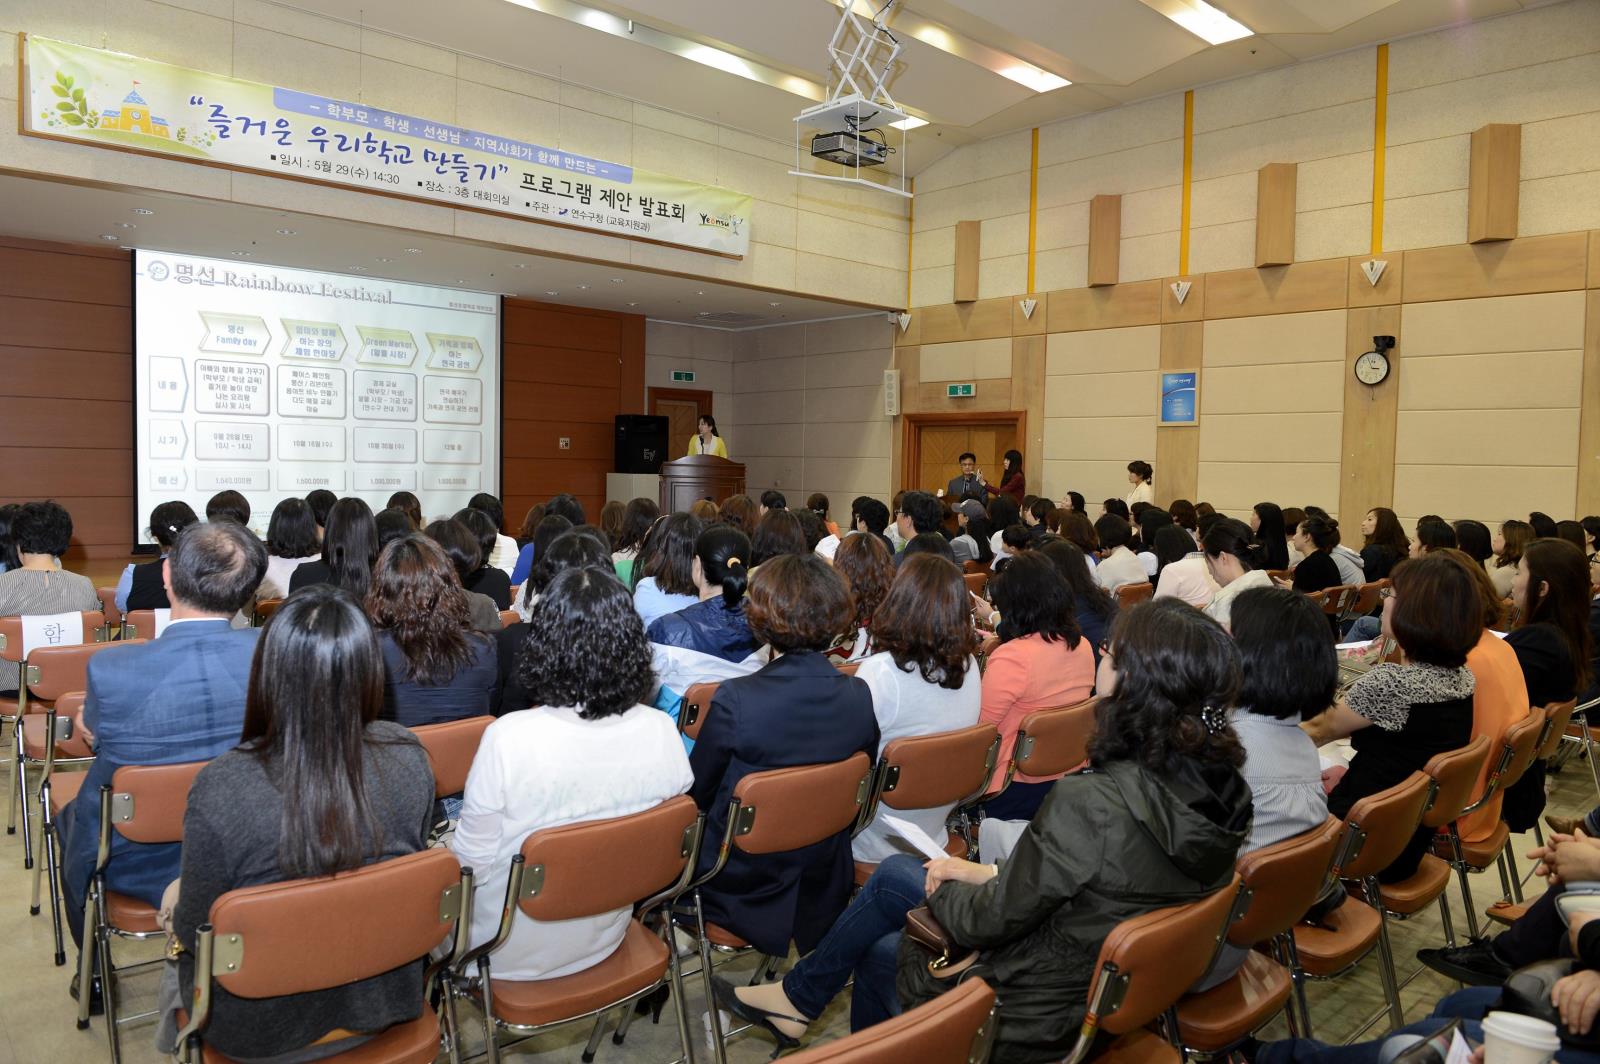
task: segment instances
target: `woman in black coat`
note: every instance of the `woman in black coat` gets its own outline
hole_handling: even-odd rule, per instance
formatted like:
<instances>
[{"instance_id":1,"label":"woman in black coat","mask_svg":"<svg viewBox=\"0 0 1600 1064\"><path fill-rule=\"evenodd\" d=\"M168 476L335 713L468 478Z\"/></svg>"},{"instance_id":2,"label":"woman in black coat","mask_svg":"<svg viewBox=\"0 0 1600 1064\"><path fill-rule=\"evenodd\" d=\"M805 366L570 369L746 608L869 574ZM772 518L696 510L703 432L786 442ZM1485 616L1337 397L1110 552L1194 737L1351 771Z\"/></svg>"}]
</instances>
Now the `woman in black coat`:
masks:
<instances>
[{"instance_id":1,"label":"woman in black coat","mask_svg":"<svg viewBox=\"0 0 1600 1064\"><path fill-rule=\"evenodd\" d=\"M867 683L839 671L823 653L852 620L851 599L842 577L815 555L782 555L765 563L753 580L745 613L754 636L772 647L773 659L757 673L721 682L689 759L696 780L690 793L708 819L699 872L709 872L725 830L729 799L742 777L763 770L842 761L859 751L874 756L879 732ZM700 891L706 921L729 929L767 955L786 956L792 938L803 955L813 948L848 903L854 880L848 829L821 843L785 853L754 855L732 852L724 869Z\"/></svg>"}]
</instances>

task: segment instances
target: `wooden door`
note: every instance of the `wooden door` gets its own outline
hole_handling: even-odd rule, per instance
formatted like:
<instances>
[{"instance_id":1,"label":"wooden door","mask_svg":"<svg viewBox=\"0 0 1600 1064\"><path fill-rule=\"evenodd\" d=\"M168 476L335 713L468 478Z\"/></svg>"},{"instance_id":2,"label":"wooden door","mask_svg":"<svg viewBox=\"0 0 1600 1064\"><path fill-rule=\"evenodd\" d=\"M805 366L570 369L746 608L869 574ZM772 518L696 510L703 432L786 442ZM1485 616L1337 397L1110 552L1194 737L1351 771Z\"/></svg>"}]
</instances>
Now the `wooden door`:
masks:
<instances>
[{"instance_id":1,"label":"wooden door","mask_svg":"<svg viewBox=\"0 0 1600 1064\"><path fill-rule=\"evenodd\" d=\"M649 392L649 414L668 417L668 461L686 456L690 438L696 433L699 416L712 414L712 393L708 391L681 389L651 388Z\"/></svg>"},{"instance_id":2,"label":"wooden door","mask_svg":"<svg viewBox=\"0 0 1600 1064\"><path fill-rule=\"evenodd\" d=\"M915 484L907 486L931 492L947 487L949 481L960 474L959 455L968 452L975 454L978 469L990 483L998 485L1005 451L1017 447L1017 426L1013 423L1000 424L953 425L931 424L920 427L918 438L918 470Z\"/></svg>"}]
</instances>

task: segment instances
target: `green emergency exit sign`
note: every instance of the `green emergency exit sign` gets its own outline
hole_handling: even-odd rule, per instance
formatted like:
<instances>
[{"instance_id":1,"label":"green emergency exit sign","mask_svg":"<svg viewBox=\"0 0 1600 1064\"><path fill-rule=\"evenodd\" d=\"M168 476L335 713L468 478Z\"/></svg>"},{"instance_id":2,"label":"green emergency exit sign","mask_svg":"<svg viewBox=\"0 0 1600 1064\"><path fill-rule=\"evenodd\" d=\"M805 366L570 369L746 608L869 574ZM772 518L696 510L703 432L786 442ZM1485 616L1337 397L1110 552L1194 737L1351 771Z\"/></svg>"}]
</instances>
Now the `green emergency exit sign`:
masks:
<instances>
[{"instance_id":1,"label":"green emergency exit sign","mask_svg":"<svg viewBox=\"0 0 1600 1064\"><path fill-rule=\"evenodd\" d=\"M957 383L947 385L947 397L955 398L964 397L974 397L975 393L975 384L971 383Z\"/></svg>"},{"instance_id":2,"label":"green emergency exit sign","mask_svg":"<svg viewBox=\"0 0 1600 1064\"><path fill-rule=\"evenodd\" d=\"M696 379L695 371L676 370L671 372L671 380L675 383L694 383Z\"/></svg>"}]
</instances>

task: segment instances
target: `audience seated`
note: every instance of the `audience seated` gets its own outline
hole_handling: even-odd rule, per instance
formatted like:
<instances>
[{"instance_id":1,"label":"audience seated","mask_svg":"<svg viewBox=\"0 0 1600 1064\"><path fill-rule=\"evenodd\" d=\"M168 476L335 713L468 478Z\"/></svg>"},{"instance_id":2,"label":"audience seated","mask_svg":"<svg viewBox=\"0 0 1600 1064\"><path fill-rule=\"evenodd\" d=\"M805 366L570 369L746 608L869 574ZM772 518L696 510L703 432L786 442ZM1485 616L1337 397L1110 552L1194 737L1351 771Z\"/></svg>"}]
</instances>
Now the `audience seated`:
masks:
<instances>
[{"instance_id":1,"label":"audience seated","mask_svg":"<svg viewBox=\"0 0 1600 1064\"><path fill-rule=\"evenodd\" d=\"M537 523L528 542L521 549L511 580L523 590L513 607L526 619L529 604L528 593L528 577L539 556L550 544L575 526L570 519L560 514L546 513Z\"/></svg>"},{"instance_id":2,"label":"audience seated","mask_svg":"<svg viewBox=\"0 0 1600 1064\"><path fill-rule=\"evenodd\" d=\"M851 526L853 531L878 536L893 555L895 546L885 533L891 522L891 517L888 507L879 500L863 496L853 501L852 507Z\"/></svg>"},{"instance_id":3,"label":"audience seated","mask_svg":"<svg viewBox=\"0 0 1600 1064\"><path fill-rule=\"evenodd\" d=\"M439 546L455 571L458 583L463 584L466 578L480 569L481 554L478 538L461 523L452 519L442 519L430 523L422 533ZM486 595L468 591L463 588L466 597L471 627L476 631L494 633L502 628L497 604Z\"/></svg>"},{"instance_id":4,"label":"audience seated","mask_svg":"<svg viewBox=\"0 0 1600 1064\"><path fill-rule=\"evenodd\" d=\"M1201 539L1210 572L1219 589L1205 608L1207 614L1227 629L1230 625L1232 601L1241 593L1252 588L1274 586L1271 578L1263 567L1265 549L1247 525L1235 519L1219 517Z\"/></svg>"},{"instance_id":5,"label":"audience seated","mask_svg":"<svg viewBox=\"0 0 1600 1064\"><path fill-rule=\"evenodd\" d=\"M695 517L679 513L658 519L647 534L631 571L635 608L647 629L658 618L688 607L699 601L699 590L693 571L695 542L707 526Z\"/></svg>"},{"instance_id":6,"label":"audience seated","mask_svg":"<svg viewBox=\"0 0 1600 1064\"><path fill-rule=\"evenodd\" d=\"M588 525L561 535L543 552L529 577L529 611L557 575L570 569L588 569L615 574L610 558L609 543ZM519 620L496 634L500 700L496 716L533 706L532 696L521 686L518 676L518 662L525 649L530 628L528 621Z\"/></svg>"},{"instance_id":7,"label":"audience seated","mask_svg":"<svg viewBox=\"0 0 1600 1064\"><path fill-rule=\"evenodd\" d=\"M488 714L500 701L494 639L469 627L469 606L449 558L435 542L417 533L392 544L380 554L365 605L377 633L385 668L383 718L411 727Z\"/></svg>"},{"instance_id":8,"label":"audience seated","mask_svg":"<svg viewBox=\"0 0 1600 1064\"><path fill-rule=\"evenodd\" d=\"M747 536L753 536L759 515L756 504L748 495L741 494L732 496L722 502L719 512L722 522L737 528Z\"/></svg>"},{"instance_id":9,"label":"audience seated","mask_svg":"<svg viewBox=\"0 0 1600 1064\"><path fill-rule=\"evenodd\" d=\"M230 618L248 602L268 564L265 547L248 529L234 521L191 525L179 533L163 566L172 611L171 622L157 640L107 649L91 658L82 720L94 737L95 756L78 796L60 815L66 914L74 939L82 944L84 897L96 860L100 822L100 787L110 783L117 768L128 765L180 763L210 759L237 745L245 718L246 696L259 629L231 629ZM179 845L135 843L113 833L111 856L105 873L108 889L159 906L165 887L179 873ZM310 683L297 665L287 665L283 682Z\"/></svg>"},{"instance_id":10,"label":"audience seated","mask_svg":"<svg viewBox=\"0 0 1600 1064\"><path fill-rule=\"evenodd\" d=\"M1502 523L1491 542L1493 559L1485 564L1497 592L1501 598L1509 598L1523 551L1534 538L1532 527L1525 521L1509 520Z\"/></svg>"},{"instance_id":11,"label":"audience seated","mask_svg":"<svg viewBox=\"0 0 1600 1064\"><path fill-rule=\"evenodd\" d=\"M69 547L73 529L71 517L65 509L53 501L24 503L13 522L13 534L19 558L19 566L0 574L0 616L35 614L40 615L99 610L102 606L93 585L85 576L61 569L58 559Z\"/></svg>"},{"instance_id":12,"label":"audience seated","mask_svg":"<svg viewBox=\"0 0 1600 1064\"><path fill-rule=\"evenodd\" d=\"M882 537L858 534L845 536L833 560L834 568L845 580L851 595L853 616L829 653L847 662L858 661L875 652L871 631L872 619L895 579L897 570L888 547Z\"/></svg>"},{"instance_id":13,"label":"audience seated","mask_svg":"<svg viewBox=\"0 0 1600 1064\"><path fill-rule=\"evenodd\" d=\"M323 537L332 508L338 501L338 496L326 489L315 489L307 494L303 500L311 507L317 525L319 540Z\"/></svg>"},{"instance_id":14,"label":"audience seated","mask_svg":"<svg viewBox=\"0 0 1600 1064\"><path fill-rule=\"evenodd\" d=\"M1309 505L1304 508L1305 516L1319 518L1328 523L1331 528L1333 542L1329 552L1338 569L1341 584L1347 586L1359 586L1369 580L1364 571L1364 561L1360 553L1342 542L1342 534L1339 524L1328 511L1319 506Z\"/></svg>"},{"instance_id":15,"label":"audience seated","mask_svg":"<svg viewBox=\"0 0 1600 1064\"><path fill-rule=\"evenodd\" d=\"M425 524L420 502L417 496L409 491L402 490L393 493L386 502L386 509L396 509L404 513L411 523L411 531L420 531Z\"/></svg>"},{"instance_id":16,"label":"audience seated","mask_svg":"<svg viewBox=\"0 0 1600 1064\"><path fill-rule=\"evenodd\" d=\"M758 518L764 516L769 512L787 510L786 498L782 492L775 489L769 489L761 493L759 501Z\"/></svg>"},{"instance_id":17,"label":"audience seated","mask_svg":"<svg viewBox=\"0 0 1600 1064\"><path fill-rule=\"evenodd\" d=\"M1177 525L1168 525L1156 531L1154 555L1159 564L1155 582L1154 597L1177 597L1197 608L1204 609L1211 601L1217 590L1217 585L1211 575L1204 553L1196 548L1188 533Z\"/></svg>"},{"instance_id":18,"label":"audience seated","mask_svg":"<svg viewBox=\"0 0 1600 1064\"><path fill-rule=\"evenodd\" d=\"M1096 583L1089 568L1085 564L1085 555L1074 543L1063 540L1053 540L1043 545L1038 552L1053 563L1063 578L1071 594L1073 615L1083 639L1088 642L1093 652L1094 664L1098 667L1103 649L1117 615L1118 609L1115 599Z\"/></svg>"},{"instance_id":19,"label":"audience seated","mask_svg":"<svg viewBox=\"0 0 1600 1064\"><path fill-rule=\"evenodd\" d=\"M302 587L319 584L332 584L350 592L358 601L363 600L370 585L372 569L378 554L377 533L373 514L366 502L355 496L338 500L328 511L323 532L320 558L298 566L290 576L289 589L291 594Z\"/></svg>"},{"instance_id":20,"label":"audience seated","mask_svg":"<svg viewBox=\"0 0 1600 1064\"><path fill-rule=\"evenodd\" d=\"M824 556L820 550L823 540L830 538L820 517L808 508L796 511L790 511L799 524L806 550Z\"/></svg>"},{"instance_id":21,"label":"audience seated","mask_svg":"<svg viewBox=\"0 0 1600 1064\"><path fill-rule=\"evenodd\" d=\"M1140 605L1120 618L1108 658L1117 664L1096 714L1097 733L1089 749L1094 771L1068 775L1049 797L1006 861L997 867L949 858L928 863L901 854L886 859L811 955L803 957L780 983L737 989L719 978L715 985L718 1004L791 1046L854 974L851 1025L856 1031L931 999L958 983L928 972L929 953L902 936L907 912L926 901L940 925L958 945L981 948L984 976L998 993L993 1060L1001 1063L1061 1060L1077 1036L1101 943L1118 923L1151 910L1197 899L1227 885L1251 823L1251 793L1237 770L1245 755L1225 716L1239 686L1239 654L1221 628L1184 603L1165 601Z\"/></svg>"},{"instance_id":22,"label":"audience seated","mask_svg":"<svg viewBox=\"0 0 1600 1064\"><path fill-rule=\"evenodd\" d=\"M751 541L751 549L748 564L752 570L769 560L787 554L799 555L811 553L799 519L787 509L769 508L760 518Z\"/></svg>"},{"instance_id":23,"label":"audience seated","mask_svg":"<svg viewBox=\"0 0 1600 1064\"><path fill-rule=\"evenodd\" d=\"M1274 503L1262 502L1253 506L1249 524L1256 541L1262 547L1260 568L1271 570L1284 570L1290 567L1289 546L1287 540L1288 528L1285 523L1283 510Z\"/></svg>"},{"instance_id":24,"label":"audience seated","mask_svg":"<svg viewBox=\"0 0 1600 1064\"><path fill-rule=\"evenodd\" d=\"M908 544L913 537L927 533L938 535L942 526L942 510L939 500L927 492L907 491L895 511L896 526L900 539ZM902 560L897 556L896 565Z\"/></svg>"},{"instance_id":25,"label":"audience seated","mask_svg":"<svg viewBox=\"0 0 1600 1064\"><path fill-rule=\"evenodd\" d=\"M1144 565L1128 546L1131 535L1130 525L1125 519L1109 513L1096 520L1094 530L1101 547L1101 558L1094 571L1096 580L1103 589L1113 594L1123 585L1149 582L1149 574Z\"/></svg>"},{"instance_id":26,"label":"audience seated","mask_svg":"<svg viewBox=\"0 0 1600 1064\"><path fill-rule=\"evenodd\" d=\"M718 505L709 498L701 498L690 505L688 513L704 524L709 524L720 520L720 511Z\"/></svg>"},{"instance_id":27,"label":"audience seated","mask_svg":"<svg viewBox=\"0 0 1600 1064\"><path fill-rule=\"evenodd\" d=\"M787 555L766 564L752 582L748 620L755 641L771 645L772 661L753 674L722 681L710 706L689 759L694 773L693 797L706 817L706 839L719 840L724 836L730 795L743 776L766 769L840 761L859 751L874 755L879 734L867 683L841 672L821 653L848 624L852 606L843 578L819 558ZM757 855L733 851L722 871L701 890L705 919L729 929L767 955L786 956L792 939L802 954L811 951L847 904L854 880L849 835L848 830L826 841L794 851ZM707 873L718 857L715 845L700 850L698 873ZM712 536L744 537L732 529L715 529L702 535L702 545Z\"/></svg>"},{"instance_id":28,"label":"audience seated","mask_svg":"<svg viewBox=\"0 0 1600 1064\"><path fill-rule=\"evenodd\" d=\"M1144 567L1148 582L1155 583L1162 561L1155 552L1156 538L1161 529L1175 527L1170 514L1165 510L1150 504L1143 504L1137 519L1139 546L1137 556ZM1175 556L1180 557L1188 550L1188 540L1185 534L1183 550Z\"/></svg>"},{"instance_id":29,"label":"audience seated","mask_svg":"<svg viewBox=\"0 0 1600 1064\"><path fill-rule=\"evenodd\" d=\"M1073 705L1089 697L1094 688L1095 660L1089 643L1083 639L1074 618L1071 592L1055 564L1032 551L1015 557L990 583L990 596L1000 616L996 631L1002 643L989 654L983 678L981 720L996 724L1002 738L1000 758L990 785L991 792L1000 789L1015 747L1017 731L1024 717L1035 710ZM983 815L1008 820L1030 820L1058 777L1032 777L1018 772L1004 792L986 802Z\"/></svg>"},{"instance_id":30,"label":"audience seated","mask_svg":"<svg viewBox=\"0 0 1600 1064\"><path fill-rule=\"evenodd\" d=\"M256 591L256 600L286 598L293 573L300 567L320 557L315 519L309 506L301 499L290 497L279 502L271 514L265 544L268 556L266 573Z\"/></svg>"},{"instance_id":31,"label":"audience seated","mask_svg":"<svg viewBox=\"0 0 1600 1064\"><path fill-rule=\"evenodd\" d=\"M381 719L384 662L372 626L354 596L341 588L318 585L288 598L262 633L251 674L239 748L222 753L199 773L188 796L181 880L172 926L185 952L179 955L177 1004L193 1001L195 935L220 895L240 888L333 874L416 852L425 846L424 831L434 800L434 782L427 755L414 737L399 725ZM326 990L277 998L246 999L215 986L205 1038L209 1049L236 1059L310 1060L354 1047L394 1024L416 1019L423 997L422 958L377 977Z\"/></svg>"},{"instance_id":32,"label":"audience seated","mask_svg":"<svg viewBox=\"0 0 1600 1064\"><path fill-rule=\"evenodd\" d=\"M614 567L624 586L633 587L632 570L646 537L660 515L660 509L654 501L646 498L635 498L622 507L616 536L612 541Z\"/></svg>"},{"instance_id":33,"label":"audience seated","mask_svg":"<svg viewBox=\"0 0 1600 1064\"><path fill-rule=\"evenodd\" d=\"M1305 555L1296 545L1295 538L1297 530L1308 515L1304 509L1297 507L1284 507L1281 511L1283 522L1283 526L1288 545L1288 566L1291 570L1298 565Z\"/></svg>"},{"instance_id":34,"label":"audience seated","mask_svg":"<svg viewBox=\"0 0 1600 1064\"><path fill-rule=\"evenodd\" d=\"M1474 680L1465 662L1483 631L1482 602L1477 585L1452 557L1429 555L1396 567L1384 601L1382 633L1396 640L1405 657L1404 663L1380 663L1354 681L1330 709L1303 725L1318 746L1349 736L1355 752L1347 771L1328 796L1329 811L1342 818L1359 799L1394 786L1425 766L1433 755L1463 747L1472 739ZM1379 877L1382 882L1399 882L1414 874L1434 831L1421 826L1403 852Z\"/></svg>"},{"instance_id":35,"label":"audience seated","mask_svg":"<svg viewBox=\"0 0 1600 1064\"><path fill-rule=\"evenodd\" d=\"M1411 547L1410 556L1415 558L1434 551L1457 548L1458 544L1454 530L1450 525L1438 517L1424 517L1417 522L1416 535Z\"/></svg>"},{"instance_id":36,"label":"audience seated","mask_svg":"<svg viewBox=\"0 0 1600 1064\"><path fill-rule=\"evenodd\" d=\"M992 551L988 547L987 538L991 532L987 524L987 515L982 503L975 499L966 499L956 504L954 509L960 533L951 540L951 547L958 565L969 561L984 562L989 560L986 554L992 556Z\"/></svg>"},{"instance_id":37,"label":"audience seated","mask_svg":"<svg viewBox=\"0 0 1600 1064\"><path fill-rule=\"evenodd\" d=\"M252 513L252 508L247 498L236 490L228 489L216 493L206 504L206 518L208 522L222 519L231 520L247 527Z\"/></svg>"},{"instance_id":38,"label":"audience seated","mask_svg":"<svg viewBox=\"0 0 1600 1064\"><path fill-rule=\"evenodd\" d=\"M1309 517L1299 524L1294 534L1294 544L1303 559L1295 566L1290 584L1297 592L1309 593L1339 586L1343 583L1339 570L1331 555L1337 536L1336 526L1321 518Z\"/></svg>"},{"instance_id":39,"label":"audience seated","mask_svg":"<svg viewBox=\"0 0 1600 1064\"><path fill-rule=\"evenodd\" d=\"M562 571L542 589L532 611L516 677L535 708L502 716L485 731L468 777L460 821L450 845L463 864L475 870L477 899L470 936L473 947L494 939L498 928L511 861L529 834L542 828L634 814L688 790L693 777L671 718L644 704L652 686L650 648L625 586L606 568L586 566ZM632 911L626 908L598 916L541 924L517 912L508 940L492 955L495 980L536 980L572 974L605 960L621 941ZM552 547L547 560L583 536L568 533Z\"/></svg>"},{"instance_id":40,"label":"audience seated","mask_svg":"<svg viewBox=\"0 0 1600 1064\"><path fill-rule=\"evenodd\" d=\"M490 561L497 544L499 533L490 516L478 509L466 508L454 514L453 519L467 528L478 541L480 563L478 568L460 582L466 590L487 596L495 603L497 610L511 609L511 581L507 572L494 566Z\"/></svg>"},{"instance_id":41,"label":"audience seated","mask_svg":"<svg viewBox=\"0 0 1600 1064\"><path fill-rule=\"evenodd\" d=\"M894 739L962 729L978 722L982 693L965 582L958 567L931 555L907 559L880 607L873 628L874 653L863 661L855 675L868 685L879 730L878 754ZM892 854L918 852L883 824L888 808L880 806L878 817L855 838L852 849L857 861L875 863ZM931 838L943 839L949 808L892 811L892 815L916 824Z\"/></svg>"},{"instance_id":42,"label":"audience seated","mask_svg":"<svg viewBox=\"0 0 1600 1064\"><path fill-rule=\"evenodd\" d=\"M991 499L988 510L989 523L992 530L990 541L991 552L997 556L1004 556L1003 540L1004 530L1020 522L1020 506L1010 495L1001 495Z\"/></svg>"},{"instance_id":43,"label":"audience seated","mask_svg":"<svg viewBox=\"0 0 1600 1064\"><path fill-rule=\"evenodd\" d=\"M1240 770L1251 791L1253 812L1249 835L1239 854L1272 845L1321 826L1328 816L1319 751L1299 724L1320 714L1333 700L1338 678L1338 667L1322 611L1300 593L1280 588L1252 588L1236 597L1232 610L1232 634L1242 660L1241 686L1229 719L1247 757ZM1248 951L1228 944L1196 991L1218 985L1236 973Z\"/></svg>"},{"instance_id":44,"label":"audience seated","mask_svg":"<svg viewBox=\"0 0 1600 1064\"><path fill-rule=\"evenodd\" d=\"M422 532L422 527L413 523L411 518L405 510L397 507L389 507L377 512L374 516L374 521L378 539L379 553L391 543L413 533Z\"/></svg>"},{"instance_id":45,"label":"audience seated","mask_svg":"<svg viewBox=\"0 0 1600 1064\"><path fill-rule=\"evenodd\" d=\"M1452 526L1456 534L1458 549L1469 556L1478 566L1486 566L1494 554L1491 533L1486 525L1476 520L1457 520Z\"/></svg>"},{"instance_id":46,"label":"audience seated","mask_svg":"<svg viewBox=\"0 0 1600 1064\"><path fill-rule=\"evenodd\" d=\"M11 503L0 506L0 574L19 567L20 561L15 540L14 525L22 510L22 504Z\"/></svg>"},{"instance_id":47,"label":"audience seated","mask_svg":"<svg viewBox=\"0 0 1600 1064\"><path fill-rule=\"evenodd\" d=\"M485 552L486 564L505 573L509 577L519 553L519 547L516 540L500 531L504 524L504 508L499 498L489 493L477 493L468 501L467 508L482 513L489 518L490 523L496 534L495 542L491 550Z\"/></svg>"},{"instance_id":48,"label":"audience seated","mask_svg":"<svg viewBox=\"0 0 1600 1064\"><path fill-rule=\"evenodd\" d=\"M738 529L726 525L709 528L697 537L690 575L698 590L698 603L657 619L647 629L650 641L710 655L731 662L742 661L760 645L746 617L744 597L749 578L750 541ZM830 636L830 640L844 628L843 621Z\"/></svg>"},{"instance_id":49,"label":"audience seated","mask_svg":"<svg viewBox=\"0 0 1600 1064\"><path fill-rule=\"evenodd\" d=\"M1397 563L1410 555L1410 542L1393 510L1386 507L1379 507L1368 511L1362 525L1364 543L1361 553L1365 581L1374 582L1387 578Z\"/></svg>"},{"instance_id":50,"label":"audience seated","mask_svg":"<svg viewBox=\"0 0 1600 1064\"><path fill-rule=\"evenodd\" d=\"M829 515L830 507L830 501L827 495L819 492L812 492L806 500L806 509L818 517L824 527L826 534L838 537L841 531L837 523L831 520Z\"/></svg>"},{"instance_id":51,"label":"audience seated","mask_svg":"<svg viewBox=\"0 0 1600 1064\"><path fill-rule=\"evenodd\" d=\"M939 532L919 533L907 540L900 553L895 556L893 564L898 566L911 557L921 554L932 554L955 563L955 557L949 541ZM1014 526L1019 543L1031 543L1032 538L1022 526ZM1012 552L1024 548L1017 546Z\"/></svg>"},{"instance_id":52,"label":"audience seated","mask_svg":"<svg viewBox=\"0 0 1600 1064\"><path fill-rule=\"evenodd\" d=\"M199 520L190 506L182 501L160 503L152 510L148 529L158 548L159 557L152 561L126 566L118 580L113 601L122 613L135 609L165 609L170 607L162 577L162 564L178 534L185 528Z\"/></svg>"},{"instance_id":53,"label":"audience seated","mask_svg":"<svg viewBox=\"0 0 1600 1064\"><path fill-rule=\"evenodd\" d=\"M1581 522L1574 520L1561 520L1556 523L1556 537L1570 542L1586 555L1589 553L1588 540Z\"/></svg>"}]
</instances>

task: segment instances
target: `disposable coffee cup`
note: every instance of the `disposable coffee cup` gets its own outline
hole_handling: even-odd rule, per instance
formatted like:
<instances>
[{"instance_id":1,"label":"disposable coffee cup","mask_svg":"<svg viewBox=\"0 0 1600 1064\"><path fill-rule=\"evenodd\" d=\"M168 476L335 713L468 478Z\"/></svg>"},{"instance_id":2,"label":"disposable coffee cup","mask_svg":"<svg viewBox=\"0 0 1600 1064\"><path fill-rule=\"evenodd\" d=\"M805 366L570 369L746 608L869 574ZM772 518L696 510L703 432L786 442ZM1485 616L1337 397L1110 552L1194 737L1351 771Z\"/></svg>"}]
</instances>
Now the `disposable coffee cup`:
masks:
<instances>
[{"instance_id":1,"label":"disposable coffee cup","mask_svg":"<svg viewBox=\"0 0 1600 1064\"><path fill-rule=\"evenodd\" d=\"M1556 1027L1549 1022L1509 1012L1490 1012L1483 1021L1485 1064L1548 1064L1561 1045Z\"/></svg>"}]
</instances>

